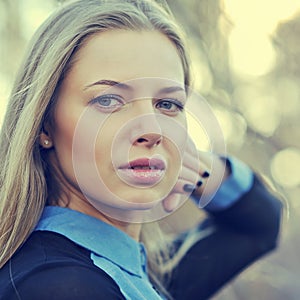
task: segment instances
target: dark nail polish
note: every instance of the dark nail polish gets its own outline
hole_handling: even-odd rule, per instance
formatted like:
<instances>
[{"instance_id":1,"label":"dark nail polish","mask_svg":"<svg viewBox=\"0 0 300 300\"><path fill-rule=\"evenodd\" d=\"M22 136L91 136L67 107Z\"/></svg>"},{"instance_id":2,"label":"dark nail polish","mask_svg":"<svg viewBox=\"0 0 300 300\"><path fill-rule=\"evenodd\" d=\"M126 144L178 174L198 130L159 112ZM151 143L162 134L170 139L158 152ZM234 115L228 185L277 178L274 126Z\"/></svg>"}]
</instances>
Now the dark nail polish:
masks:
<instances>
[{"instance_id":1,"label":"dark nail polish","mask_svg":"<svg viewBox=\"0 0 300 300\"><path fill-rule=\"evenodd\" d=\"M199 180L196 185L197 185L198 188L204 183L200 180Z\"/></svg>"},{"instance_id":2,"label":"dark nail polish","mask_svg":"<svg viewBox=\"0 0 300 300\"><path fill-rule=\"evenodd\" d=\"M183 190L186 192L192 192L195 188L195 186L190 184L186 184L183 186Z\"/></svg>"},{"instance_id":3,"label":"dark nail polish","mask_svg":"<svg viewBox=\"0 0 300 300\"><path fill-rule=\"evenodd\" d=\"M210 176L210 173L206 171L202 174L203 179L204 178L206 178Z\"/></svg>"}]
</instances>

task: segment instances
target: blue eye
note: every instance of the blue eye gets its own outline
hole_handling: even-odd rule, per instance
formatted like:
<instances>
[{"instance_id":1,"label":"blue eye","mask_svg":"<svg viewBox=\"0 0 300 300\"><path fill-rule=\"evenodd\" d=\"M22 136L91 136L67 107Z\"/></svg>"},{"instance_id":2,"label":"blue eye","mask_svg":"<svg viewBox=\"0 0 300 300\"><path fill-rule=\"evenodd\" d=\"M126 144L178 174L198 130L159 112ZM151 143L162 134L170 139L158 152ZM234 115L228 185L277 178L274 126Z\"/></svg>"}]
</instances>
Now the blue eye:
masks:
<instances>
[{"instance_id":1,"label":"blue eye","mask_svg":"<svg viewBox=\"0 0 300 300\"><path fill-rule=\"evenodd\" d=\"M155 107L163 111L164 112L175 113L183 110L185 105L176 99L161 99L156 103Z\"/></svg>"},{"instance_id":2,"label":"blue eye","mask_svg":"<svg viewBox=\"0 0 300 300\"><path fill-rule=\"evenodd\" d=\"M90 103L90 104L95 105L97 109L99 109L103 111L107 111L111 112L116 110L123 106L124 105L124 101L123 98L118 95L112 94L105 94L107 95L102 95L91 100Z\"/></svg>"}]
</instances>

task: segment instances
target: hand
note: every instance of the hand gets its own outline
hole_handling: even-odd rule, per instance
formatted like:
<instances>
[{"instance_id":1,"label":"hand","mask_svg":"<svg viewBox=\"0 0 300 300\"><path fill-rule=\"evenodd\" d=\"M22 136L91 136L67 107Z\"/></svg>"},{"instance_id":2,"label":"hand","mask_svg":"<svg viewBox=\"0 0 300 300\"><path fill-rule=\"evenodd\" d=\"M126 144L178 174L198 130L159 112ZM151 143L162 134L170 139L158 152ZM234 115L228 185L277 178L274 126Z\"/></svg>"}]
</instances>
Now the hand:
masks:
<instances>
[{"instance_id":1,"label":"hand","mask_svg":"<svg viewBox=\"0 0 300 300\"><path fill-rule=\"evenodd\" d=\"M192 140L188 138L185 151L184 152L182 160L182 168L178 180L170 194L163 200L163 206L166 211L170 212L174 210L180 206L191 194L193 192L203 184L205 180L209 175L209 171L208 173L210 159L209 158L210 154L201 154L201 158L199 158L199 153L194 144ZM203 176L203 181L199 180L201 175Z\"/></svg>"},{"instance_id":2,"label":"hand","mask_svg":"<svg viewBox=\"0 0 300 300\"><path fill-rule=\"evenodd\" d=\"M205 163L209 167L210 173L207 175L206 173L202 173L202 177L203 183L202 185L198 185L193 192L193 196L196 198L204 197L208 197L215 194L215 193L222 183L229 177L231 172L229 167L226 165L226 161L216 154L209 153L205 152L198 152L199 159Z\"/></svg>"},{"instance_id":3,"label":"hand","mask_svg":"<svg viewBox=\"0 0 300 300\"><path fill-rule=\"evenodd\" d=\"M208 152L198 151L195 146L192 140L189 138L183 157L182 164L182 168L178 180L170 194L163 200L163 207L167 212L171 212L183 204L185 200L191 196L199 200L199 208L207 205L220 186L230 175L230 171L228 167L226 167L225 161L215 154Z\"/></svg>"}]
</instances>

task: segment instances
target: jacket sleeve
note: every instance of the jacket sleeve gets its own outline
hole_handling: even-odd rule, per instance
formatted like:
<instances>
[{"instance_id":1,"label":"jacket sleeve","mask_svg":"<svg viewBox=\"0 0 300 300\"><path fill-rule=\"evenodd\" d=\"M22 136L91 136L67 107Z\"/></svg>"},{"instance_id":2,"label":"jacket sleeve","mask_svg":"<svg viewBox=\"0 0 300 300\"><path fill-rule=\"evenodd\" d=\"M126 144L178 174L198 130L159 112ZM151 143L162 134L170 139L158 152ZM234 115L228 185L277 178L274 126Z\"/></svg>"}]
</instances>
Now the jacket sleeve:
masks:
<instances>
[{"instance_id":1,"label":"jacket sleeve","mask_svg":"<svg viewBox=\"0 0 300 300\"><path fill-rule=\"evenodd\" d=\"M224 210L211 212L207 223L213 228L212 233L199 240L192 246L181 260L174 270L170 287L170 291L175 299L199 300L206 299L216 292L226 283L248 266L256 260L276 247L278 234L280 229L281 209L281 202L265 188L263 184L255 176L252 188L230 207Z\"/></svg>"}]
</instances>

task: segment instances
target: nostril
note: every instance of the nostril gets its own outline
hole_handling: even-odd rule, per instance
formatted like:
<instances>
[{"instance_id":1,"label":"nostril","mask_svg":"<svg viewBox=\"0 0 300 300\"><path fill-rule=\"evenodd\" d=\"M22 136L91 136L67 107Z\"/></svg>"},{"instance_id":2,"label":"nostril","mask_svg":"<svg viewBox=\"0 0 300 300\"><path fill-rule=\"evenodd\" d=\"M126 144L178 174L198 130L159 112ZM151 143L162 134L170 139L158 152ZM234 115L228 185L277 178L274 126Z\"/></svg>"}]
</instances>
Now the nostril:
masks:
<instances>
[{"instance_id":1,"label":"nostril","mask_svg":"<svg viewBox=\"0 0 300 300\"><path fill-rule=\"evenodd\" d=\"M140 138L136 140L138 141L136 142L140 143L147 142L147 139L143 138Z\"/></svg>"},{"instance_id":2,"label":"nostril","mask_svg":"<svg viewBox=\"0 0 300 300\"><path fill-rule=\"evenodd\" d=\"M156 146L160 144L162 139L162 137L160 135L156 134L146 134L136 139L134 143L137 145L145 146L150 147Z\"/></svg>"}]
</instances>

